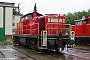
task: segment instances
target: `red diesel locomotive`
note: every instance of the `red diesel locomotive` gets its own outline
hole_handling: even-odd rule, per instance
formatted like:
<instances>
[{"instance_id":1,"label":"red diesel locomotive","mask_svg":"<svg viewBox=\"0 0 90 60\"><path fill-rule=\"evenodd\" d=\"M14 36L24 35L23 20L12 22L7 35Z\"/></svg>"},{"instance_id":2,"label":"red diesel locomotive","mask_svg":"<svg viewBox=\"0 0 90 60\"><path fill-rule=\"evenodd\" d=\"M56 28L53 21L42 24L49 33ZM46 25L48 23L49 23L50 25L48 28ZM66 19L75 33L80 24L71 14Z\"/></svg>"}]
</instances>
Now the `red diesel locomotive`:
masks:
<instances>
[{"instance_id":1,"label":"red diesel locomotive","mask_svg":"<svg viewBox=\"0 0 90 60\"><path fill-rule=\"evenodd\" d=\"M90 44L90 16L87 17L89 18L85 18L80 20L75 20L75 25L71 25L70 29L72 29L70 30L75 32L75 37L76 43L85 44L86 45Z\"/></svg>"},{"instance_id":2,"label":"red diesel locomotive","mask_svg":"<svg viewBox=\"0 0 90 60\"><path fill-rule=\"evenodd\" d=\"M74 32L69 30L68 30L70 33L71 34L67 34L67 29L66 27L68 26L65 26L69 24L66 24L66 21L65 16L63 16L59 14L60 15L56 14L47 14L43 15L35 11L33 13L29 13L21 17L20 21L21 22L17 23L17 28L15 30L15 34L13 35L14 41L20 45L24 45L28 46L33 49L55 49L55 51L59 51L59 48L62 48L62 50L64 49L66 45L70 45L69 46L74 44Z\"/></svg>"}]
</instances>

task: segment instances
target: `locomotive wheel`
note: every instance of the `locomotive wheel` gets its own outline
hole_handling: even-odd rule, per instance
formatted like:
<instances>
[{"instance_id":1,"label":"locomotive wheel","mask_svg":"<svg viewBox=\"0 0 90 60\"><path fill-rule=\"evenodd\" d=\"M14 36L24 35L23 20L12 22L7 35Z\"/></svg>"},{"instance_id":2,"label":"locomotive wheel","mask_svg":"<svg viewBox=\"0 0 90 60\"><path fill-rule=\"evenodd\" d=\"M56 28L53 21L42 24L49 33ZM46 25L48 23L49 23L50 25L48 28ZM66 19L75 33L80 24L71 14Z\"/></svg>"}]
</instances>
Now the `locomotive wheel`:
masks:
<instances>
[{"instance_id":1,"label":"locomotive wheel","mask_svg":"<svg viewBox=\"0 0 90 60\"><path fill-rule=\"evenodd\" d=\"M29 48L32 49L31 43L31 39L29 42Z\"/></svg>"},{"instance_id":2,"label":"locomotive wheel","mask_svg":"<svg viewBox=\"0 0 90 60\"><path fill-rule=\"evenodd\" d=\"M35 49L37 52L38 48L38 41L35 41Z\"/></svg>"},{"instance_id":3,"label":"locomotive wheel","mask_svg":"<svg viewBox=\"0 0 90 60\"><path fill-rule=\"evenodd\" d=\"M59 44L55 44L55 52L59 52L58 45Z\"/></svg>"}]
</instances>

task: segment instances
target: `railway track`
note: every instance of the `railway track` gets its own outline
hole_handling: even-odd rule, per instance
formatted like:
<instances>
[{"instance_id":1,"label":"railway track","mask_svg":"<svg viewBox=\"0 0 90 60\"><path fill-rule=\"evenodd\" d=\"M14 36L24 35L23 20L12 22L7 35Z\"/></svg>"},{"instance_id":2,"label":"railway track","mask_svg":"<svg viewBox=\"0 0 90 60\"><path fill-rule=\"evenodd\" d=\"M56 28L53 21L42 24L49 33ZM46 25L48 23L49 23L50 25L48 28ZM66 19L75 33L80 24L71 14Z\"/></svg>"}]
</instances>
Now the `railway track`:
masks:
<instances>
[{"instance_id":1,"label":"railway track","mask_svg":"<svg viewBox=\"0 0 90 60\"><path fill-rule=\"evenodd\" d=\"M78 48L73 48L76 49L80 50L89 51L90 53L90 49Z\"/></svg>"},{"instance_id":2,"label":"railway track","mask_svg":"<svg viewBox=\"0 0 90 60\"><path fill-rule=\"evenodd\" d=\"M76 57L78 60L90 60L90 57L89 56L90 56L90 49L87 48L80 48L80 47L76 47L68 51L66 51L66 52L64 51L62 53L67 56L73 56L73 57ZM88 54L88 58L86 57L85 56L87 56L87 55L84 54ZM73 53L74 52L74 53ZM78 54L77 53L78 53ZM79 55L80 54L80 55ZM84 56L84 57L83 57Z\"/></svg>"},{"instance_id":3,"label":"railway track","mask_svg":"<svg viewBox=\"0 0 90 60\"><path fill-rule=\"evenodd\" d=\"M82 54L82 53L90 53L90 50L87 48L86 50L85 48L80 48L80 47L78 48L78 47L75 47L76 48L70 49L69 51L65 50L66 52L62 52L63 54L62 55L65 55L65 58L67 58L67 60L71 60L71 59L69 59L70 57L67 56L72 56L73 58L78 58L74 60L77 60L78 59L78 60L89 60L89 58L85 58L86 57L80 56L77 54L77 55L72 53L72 52L76 52ZM22 51L17 48L16 48L12 46L7 46L11 48L14 50L18 51L19 53L23 54L28 57L27 58L30 58L31 60L40 60L37 57L35 58L34 57L32 57L32 55L31 56L24 51ZM48 56L51 55L52 56L52 55L55 55L55 56L60 55L62 53L60 52L60 54L59 53L55 53L55 51L50 51L48 52L47 50L46 53L44 52L41 53L42 55L45 56L45 54L47 55L47 54L50 54ZM42 57L41 56L37 54L37 56ZM78 50L82 52L78 52ZM22 48L23 49L23 48ZM32 54L32 53L31 54ZM89 54L90 55L90 54ZM59 57L59 56L58 56ZM21 57L22 58L22 57ZM36 58L37 58L37 59Z\"/></svg>"},{"instance_id":4,"label":"railway track","mask_svg":"<svg viewBox=\"0 0 90 60\"><path fill-rule=\"evenodd\" d=\"M25 53L23 52L25 51L21 51L13 47L9 46L7 46L23 54L29 58L33 60L37 60L37 59Z\"/></svg>"},{"instance_id":5,"label":"railway track","mask_svg":"<svg viewBox=\"0 0 90 60\"><path fill-rule=\"evenodd\" d=\"M2 58L0 58L0 60L7 60L4 54L0 51L0 56L2 56Z\"/></svg>"}]
</instances>

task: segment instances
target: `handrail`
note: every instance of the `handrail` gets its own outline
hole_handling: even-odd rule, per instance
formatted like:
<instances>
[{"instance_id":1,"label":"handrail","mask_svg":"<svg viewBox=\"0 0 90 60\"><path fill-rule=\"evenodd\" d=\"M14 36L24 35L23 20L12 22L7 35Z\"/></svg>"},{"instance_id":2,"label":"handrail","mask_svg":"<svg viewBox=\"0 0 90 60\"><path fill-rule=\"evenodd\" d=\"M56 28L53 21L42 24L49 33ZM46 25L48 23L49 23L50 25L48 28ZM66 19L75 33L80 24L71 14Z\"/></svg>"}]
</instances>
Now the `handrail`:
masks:
<instances>
[{"instance_id":1,"label":"handrail","mask_svg":"<svg viewBox=\"0 0 90 60\"><path fill-rule=\"evenodd\" d=\"M51 32L53 30L58 30L58 32L56 31L55 31L56 33L54 34L58 34L59 31L60 30L68 30L70 29L65 27L68 26L70 26L70 24L61 24L61 25L57 23L47 23L46 25L46 29L47 31L51 29ZM60 26L62 26L62 25L64 26L60 28L58 27L48 27L49 24L56 24ZM51 33L52 35L52 32ZM50 34L50 33L49 32L49 34Z\"/></svg>"},{"instance_id":2,"label":"handrail","mask_svg":"<svg viewBox=\"0 0 90 60\"><path fill-rule=\"evenodd\" d=\"M26 29L26 30L30 30L30 31L34 30L38 30L38 34L39 34L39 23L35 23L34 25L38 24L36 25L38 25L36 28L32 28L33 25L29 27L32 27L30 29ZM32 33L31 32L31 34L32 34Z\"/></svg>"}]
</instances>

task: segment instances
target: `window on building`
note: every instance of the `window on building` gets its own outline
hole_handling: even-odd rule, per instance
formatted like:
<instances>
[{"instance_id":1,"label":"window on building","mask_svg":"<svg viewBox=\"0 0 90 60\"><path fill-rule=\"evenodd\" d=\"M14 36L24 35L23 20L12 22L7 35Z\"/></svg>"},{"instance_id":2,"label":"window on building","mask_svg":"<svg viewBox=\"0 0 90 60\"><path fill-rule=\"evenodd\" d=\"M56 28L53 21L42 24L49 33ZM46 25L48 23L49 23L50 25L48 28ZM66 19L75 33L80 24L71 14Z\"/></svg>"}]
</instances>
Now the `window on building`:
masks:
<instances>
[{"instance_id":1,"label":"window on building","mask_svg":"<svg viewBox=\"0 0 90 60\"><path fill-rule=\"evenodd\" d=\"M15 25L14 21L12 25L15 26Z\"/></svg>"},{"instance_id":2,"label":"window on building","mask_svg":"<svg viewBox=\"0 0 90 60\"><path fill-rule=\"evenodd\" d=\"M12 32L14 32L14 29L12 29Z\"/></svg>"},{"instance_id":3,"label":"window on building","mask_svg":"<svg viewBox=\"0 0 90 60\"><path fill-rule=\"evenodd\" d=\"M13 20L15 20L15 16L13 16Z\"/></svg>"}]
</instances>

